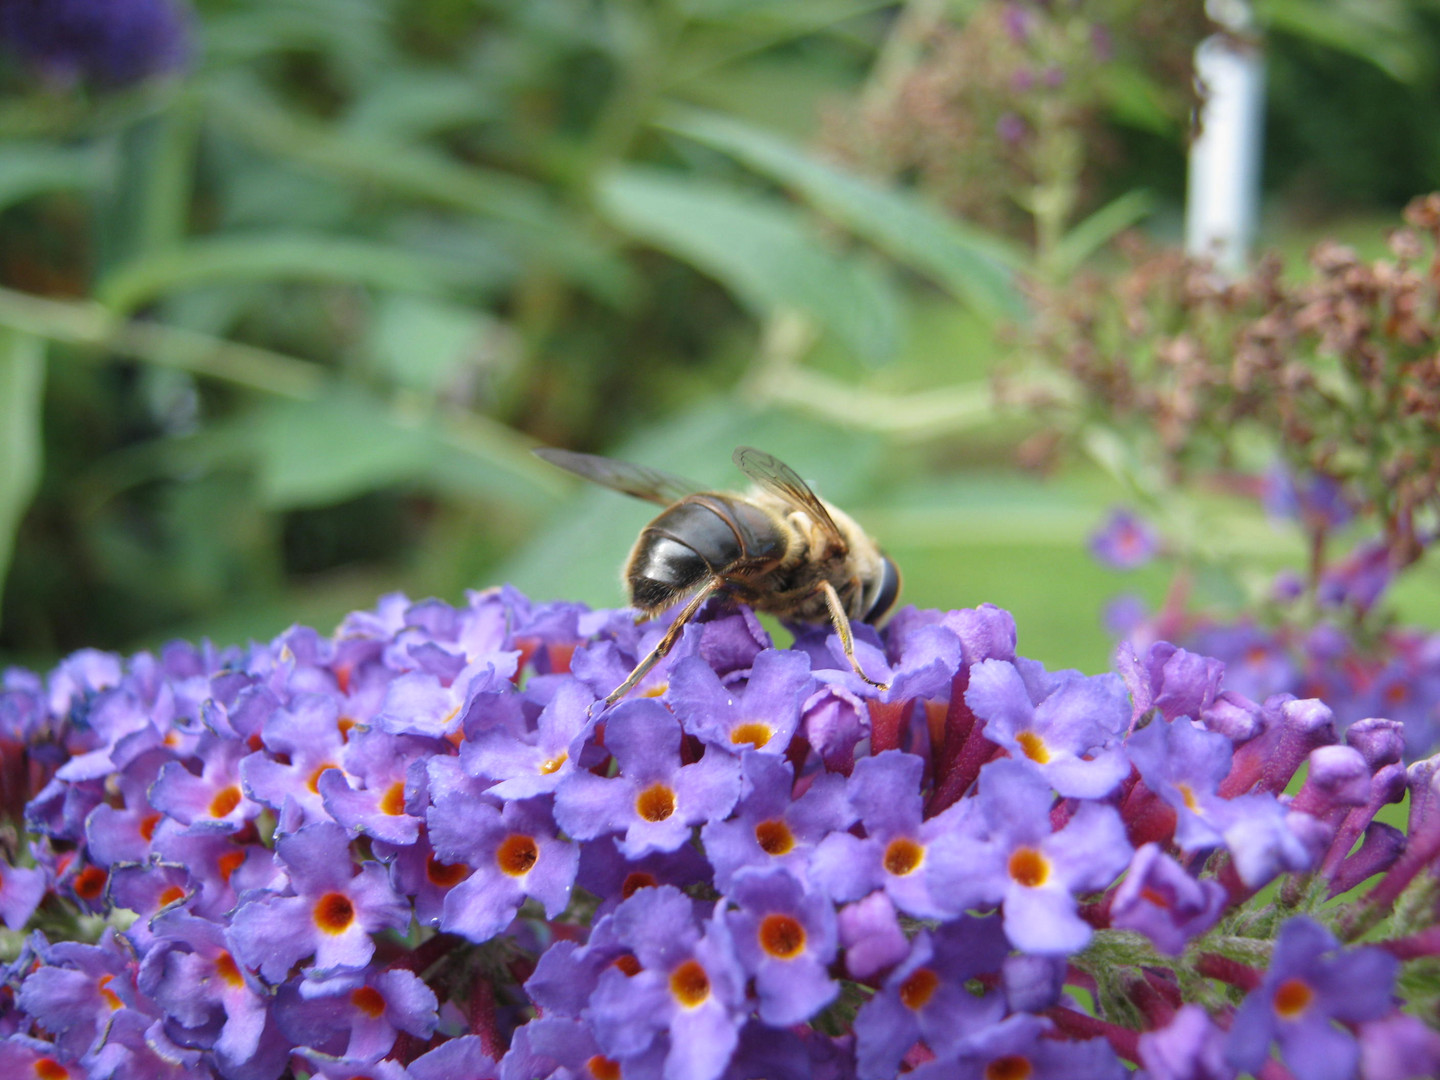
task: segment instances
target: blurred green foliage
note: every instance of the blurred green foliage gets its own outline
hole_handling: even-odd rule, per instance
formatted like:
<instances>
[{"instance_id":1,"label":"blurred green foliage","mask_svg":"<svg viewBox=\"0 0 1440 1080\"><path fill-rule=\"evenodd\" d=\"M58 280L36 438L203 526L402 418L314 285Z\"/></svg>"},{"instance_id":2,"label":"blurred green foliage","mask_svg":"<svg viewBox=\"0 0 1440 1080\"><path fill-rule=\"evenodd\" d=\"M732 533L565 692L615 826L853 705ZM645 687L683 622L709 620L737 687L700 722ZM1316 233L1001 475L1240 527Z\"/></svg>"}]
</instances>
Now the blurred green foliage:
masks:
<instances>
[{"instance_id":1,"label":"blurred green foliage","mask_svg":"<svg viewBox=\"0 0 1440 1080\"><path fill-rule=\"evenodd\" d=\"M0 65L0 659L42 665L77 647L133 648L176 636L266 637L294 620L325 625L388 589L446 597L508 579L535 595L620 603L617 569L648 511L606 491L582 491L527 452L537 442L598 450L732 486L731 447L750 442L780 455L871 528L906 571L906 600L930 607L996 602L1017 612L1027 654L1094 669L1106 661L1097 612L1116 580L1084 555L1083 538L1123 489L1098 470L1078 466L1043 482L1011 464L1034 423L993 409L987 381L1027 318L1026 277L1062 278L1142 218L1162 233L1179 215L1188 102L1183 63L1205 25L1199 1L1167 6L1164 38L1130 0L1090 0L1065 8L954 0L202 0L196 4L197 60L184 75L118 91L44 81L12 55ZM1437 102L1435 2L1259 3L1273 55L1270 127L1278 221L1397 203L1438 180L1440 134L1423 119ZM926 103L1022 114L1030 136L1015 146L939 114L958 134L936 152L964 162L965 195L1008 212L966 220L935 170L874 153ZM1034 84L933 82L945 41L1009 32L1017 64L1049 58ZM1282 559L1294 543L1224 506L1242 548ZM1046 37L1015 36L1014 9L1045 14Z\"/></svg>"}]
</instances>

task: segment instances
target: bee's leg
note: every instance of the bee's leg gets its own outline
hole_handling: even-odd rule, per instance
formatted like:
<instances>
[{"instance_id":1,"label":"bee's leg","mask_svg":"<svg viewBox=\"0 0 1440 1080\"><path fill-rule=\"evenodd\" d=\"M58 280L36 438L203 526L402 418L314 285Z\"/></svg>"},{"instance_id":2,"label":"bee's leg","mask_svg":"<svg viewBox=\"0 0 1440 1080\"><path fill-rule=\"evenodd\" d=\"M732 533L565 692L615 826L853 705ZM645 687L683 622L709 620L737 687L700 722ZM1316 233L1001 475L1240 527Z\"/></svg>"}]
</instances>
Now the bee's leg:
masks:
<instances>
[{"instance_id":1,"label":"bee's leg","mask_svg":"<svg viewBox=\"0 0 1440 1080\"><path fill-rule=\"evenodd\" d=\"M861 668L854 651L854 641L849 619L841 604L838 594L829 580L820 582L818 589L824 595L835 631L839 635L844 653L852 668L859 678L868 684L882 691L889 691L889 685L876 682L865 674Z\"/></svg>"},{"instance_id":2,"label":"bee's leg","mask_svg":"<svg viewBox=\"0 0 1440 1080\"><path fill-rule=\"evenodd\" d=\"M675 619L663 637L618 687L605 698L605 706L613 704L627 693L663 658L667 655L679 637L685 625L696 613L702 604L722 586L722 579L713 576L690 600Z\"/></svg>"}]
</instances>

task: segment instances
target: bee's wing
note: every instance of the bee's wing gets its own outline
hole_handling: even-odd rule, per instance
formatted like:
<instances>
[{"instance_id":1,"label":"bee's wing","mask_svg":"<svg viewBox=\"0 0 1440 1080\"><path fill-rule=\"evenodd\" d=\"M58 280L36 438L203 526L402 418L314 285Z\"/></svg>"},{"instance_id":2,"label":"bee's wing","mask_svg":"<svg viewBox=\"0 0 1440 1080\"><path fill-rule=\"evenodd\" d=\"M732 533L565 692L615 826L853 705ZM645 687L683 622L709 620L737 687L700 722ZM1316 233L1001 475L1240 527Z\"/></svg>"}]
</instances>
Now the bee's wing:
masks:
<instances>
[{"instance_id":1,"label":"bee's wing","mask_svg":"<svg viewBox=\"0 0 1440 1080\"><path fill-rule=\"evenodd\" d=\"M594 482L629 495L668 506L698 491L705 490L701 486L662 471L614 459L549 447L540 447L533 450L536 455L553 464Z\"/></svg>"},{"instance_id":2,"label":"bee's wing","mask_svg":"<svg viewBox=\"0 0 1440 1080\"><path fill-rule=\"evenodd\" d=\"M795 471L773 456L751 447L742 446L735 450L732 457L735 464L753 480L767 490L785 500L796 508L804 511L829 534L836 548L842 552L848 550L848 544L821 500Z\"/></svg>"}]
</instances>

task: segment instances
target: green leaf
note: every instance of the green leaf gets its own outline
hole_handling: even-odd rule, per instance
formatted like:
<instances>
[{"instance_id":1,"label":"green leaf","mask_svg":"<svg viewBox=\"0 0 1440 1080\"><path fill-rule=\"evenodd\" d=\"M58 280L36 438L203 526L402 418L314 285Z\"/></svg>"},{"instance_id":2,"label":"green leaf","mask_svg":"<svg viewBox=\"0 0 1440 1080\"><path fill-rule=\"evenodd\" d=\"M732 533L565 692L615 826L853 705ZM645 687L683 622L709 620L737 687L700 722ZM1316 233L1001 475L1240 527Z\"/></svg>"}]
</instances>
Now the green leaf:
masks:
<instances>
[{"instance_id":1,"label":"green leaf","mask_svg":"<svg viewBox=\"0 0 1440 1080\"><path fill-rule=\"evenodd\" d=\"M516 343L506 334L504 326L484 312L424 297L392 294L380 298L369 337L369 350L378 366L397 384L432 397L454 387L465 369L474 370L494 365L514 356Z\"/></svg>"},{"instance_id":2,"label":"green leaf","mask_svg":"<svg viewBox=\"0 0 1440 1080\"><path fill-rule=\"evenodd\" d=\"M445 206L502 223L531 256L555 267L603 301L620 307L632 296L637 283L628 265L592 234L590 228L552 200L544 188L519 176L454 161L430 149L385 138L360 136L294 116L269 101L263 91L245 80L228 80L214 87L207 100L213 112L232 133L257 147L327 176L377 188L399 196Z\"/></svg>"},{"instance_id":3,"label":"green leaf","mask_svg":"<svg viewBox=\"0 0 1440 1080\"><path fill-rule=\"evenodd\" d=\"M831 249L793 206L712 182L657 170L633 167L616 171L601 182L597 193L600 210L616 227L689 263L720 281L761 317L780 309L799 309L832 333L862 359L877 363L891 358L899 345L901 315L897 298L888 282L872 264Z\"/></svg>"},{"instance_id":4,"label":"green leaf","mask_svg":"<svg viewBox=\"0 0 1440 1080\"><path fill-rule=\"evenodd\" d=\"M107 174L104 158L93 148L68 148L47 143L7 141L0 155L0 210L37 195L57 191L84 191L98 186Z\"/></svg>"},{"instance_id":5,"label":"green leaf","mask_svg":"<svg viewBox=\"0 0 1440 1080\"><path fill-rule=\"evenodd\" d=\"M373 490L406 483L515 504L542 502L550 493L531 477L547 479L545 466L522 448L513 433L505 432L511 441L503 443L483 426L458 431L454 425L437 423L433 415L420 412L409 414L367 394L342 388L313 402L282 401L265 403L238 423L217 433L209 457L251 457L257 465L260 502L268 508L281 510L334 504Z\"/></svg>"},{"instance_id":6,"label":"green leaf","mask_svg":"<svg viewBox=\"0 0 1440 1080\"><path fill-rule=\"evenodd\" d=\"M154 253L120 267L100 282L96 298L114 310L126 313L168 293L220 281L299 280L361 284L383 289L441 294L475 283L467 267L459 262L420 255L392 245L352 237L289 233L207 237Z\"/></svg>"},{"instance_id":7,"label":"green leaf","mask_svg":"<svg viewBox=\"0 0 1440 1080\"><path fill-rule=\"evenodd\" d=\"M1395 0L1259 0L1255 14L1262 25L1365 60L1400 82L1418 84L1433 70L1434 62L1427 52L1429 38L1417 20L1415 7Z\"/></svg>"},{"instance_id":8,"label":"green leaf","mask_svg":"<svg viewBox=\"0 0 1440 1080\"><path fill-rule=\"evenodd\" d=\"M44 342L39 338L0 327L0 598L3 598L3 583L13 553L15 538L21 521L39 482L43 452L41 414L45 369Z\"/></svg>"},{"instance_id":9,"label":"green leaf","mask_svg":"<svg viewBox=\"0 0 1440 1080\"><path fill-rule=\"evenodd\" d=\"M667 113L660 126L731 155L796 192L826 214L898 260L926 274L960 298L992 316L1019 318L1025 308L1013 281L1015 269L1023 264L1023 257L1002 240L950 218L904 191L883 187L829 165L773 135L720 115L689 110L677 110Z\"/></svg>"},{"instance_id":10,"label":"green leaf","mask_svg":"<svg viewBox=\"0 0 1440 1080\"><path fill-rule=\"evenodd\" d=\"M1052 253L1052 271L1062 279L1075 271L1091 255L1124 230L1134 225L1153 211L1155 202L1151 193L1145 190L1135 190L1120 196L1074 226L1059 242Z\"/></svg>"}]
</instances>

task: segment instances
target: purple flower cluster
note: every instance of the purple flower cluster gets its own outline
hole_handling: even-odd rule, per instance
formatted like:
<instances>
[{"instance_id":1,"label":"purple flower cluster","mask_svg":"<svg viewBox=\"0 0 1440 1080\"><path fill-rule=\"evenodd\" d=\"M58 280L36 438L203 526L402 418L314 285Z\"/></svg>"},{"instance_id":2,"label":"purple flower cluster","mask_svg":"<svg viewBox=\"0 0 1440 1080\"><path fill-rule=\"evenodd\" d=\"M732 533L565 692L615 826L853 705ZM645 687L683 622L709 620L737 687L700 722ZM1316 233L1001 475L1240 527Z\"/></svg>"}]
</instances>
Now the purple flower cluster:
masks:
<instances>
[{"instance_id":1,"label":"purple flower cluster","mask_svg":"<svg viewBox=\"0 0 1440 1080\"><path fill-rule=\"evenodd\" d=\"M8 51L52 82L67 84L83 80L105 87L121 87L180 69L187 63L192 47L188 8L177 0L0 0L0 50Z\"/></svg>"},{"instance_id":2,"label":"purple flower cluster","mask_svg":"<svg viewBox=\"0 0 1440 1080\"><path fill-rule=\"evenodd\" d=\"M631 697L606 710L603 700L665 628L497 588L455 606L390 596L325 637L302 627L247 650L171 645L158 656L76 653L46 678L12 669L0 685L0 801L31 830L28 848L0 867L0 918L18 935L0 979L0 1076L56 1080L352 1078L663 1078L1115 1078L1135 1064L1152 1080L1260 1075L1388 1080L1440 1070L1440 1037L1398 1007L1399 964L1440 952L1412 903L1385 948L1339 944L1387 925L1400 899L1434 880L1440 845L1440 764L1403 765L1400 722L1366 718L1340 739L1326 705L1281 694L1259 702L1222 687L1223 663L1161 643L1094 678L1017 656L1014 620L999 608L899 612L883 635L856 627L865 670L887 672L884 692L857 679L834 637L810 628L781 650L748 611L710 607ZM1409 838L1374 816L1410 793ZM1331 909L1327 900L1379 874L1367 899ZM1277 877L1286 917L1252 911Z\"/></svg>"}]
</instances>

